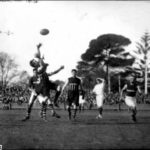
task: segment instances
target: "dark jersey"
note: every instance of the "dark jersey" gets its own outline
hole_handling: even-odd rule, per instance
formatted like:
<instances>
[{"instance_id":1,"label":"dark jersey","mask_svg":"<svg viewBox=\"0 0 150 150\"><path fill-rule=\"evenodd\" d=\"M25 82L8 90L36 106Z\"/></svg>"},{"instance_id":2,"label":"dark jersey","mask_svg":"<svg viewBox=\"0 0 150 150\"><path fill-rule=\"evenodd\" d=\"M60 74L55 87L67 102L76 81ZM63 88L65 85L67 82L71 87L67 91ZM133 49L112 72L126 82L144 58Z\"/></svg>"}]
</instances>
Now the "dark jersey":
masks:
<instances>
[{"instance_id":1,"label":"dark jersey","mask_svg":"<svg viewBox=\"0 0 150 150\"><path fill-rule=\"evenodd\" d=\"M79 88L81 81L79 78L75 77L70 77L72 78L68 78L68 95L67 102L69 106L71 106L73 102L76 106L79 106Z\"/></svg>"},{"instance_id":2,"label":"dark jersey","mask_svg":"<svg viewBox=\"0 0 150 150\"><path fill-rule=\"evenodd\" d=\"M41 84L42 82L43 86L47 86L48 84L47 83L49 82L49 78L47 74L48 73L44 73L40 75L41 80Z\"/></svg>"},{"instance_id":3,"label":"dark jersey","mask_svg":"<svg viewBox=\"0 0 150 150\"><path fill-rule=\"evenodd\" d=\"M29 81L29 87L32 88L36 88L37 83L38 85L38 80L39 80L37 76L32 76Z\"/></svg>"},{"instance_id":4,"label":"dark jersey","mask_svg":"<svg viewBox=\"0 0 150 150\"><path fill-rule=\"evenodd\" d=\"M137 85L136 82L131 82L133 83L127 82L127 88L126 92L127 96L132 96L132 97L136 96L137 89Z\"/></svg>"},{"instance_id":5,"label":"dark jersey","mask_svg":"<svg viewBox=\"0 0 150 150\"><path fill-rule=\"evenodd\" d=\"M44 96L49 96L50 89L54 87L53 83L51 83L47 74L48 73L44 73L40 74L38 76L34 76L30 78L29 85L29 87L34 88L37 94L42 94Z\"/></svg>"},{"instance_id":6,"label":"dark jersey","mask_svg":"<svg viewBox=\"0 0 150 150\"><path fill-rule=\"evenodd\" d=\"M49 96L50 89L50 85L49 82L50 84L49 78L47 74L48 73L44 73L40 75L39 76L40 80L39 89L41 89L37 92L43 95L44 96Z\"/></svg>"},{"instance_id":7,"label":"dark jersey","mask_svg":"<svg viewBox=\"0 0 150 150\"><path fill-rule=\"evenodd\" d=\"M81 81L79 78L75 77L72 77L68 79L69 81L68 86L68 90L71 91L77 91L78 93L79 89L79 88Z\"/></svg>"}]
</instances>

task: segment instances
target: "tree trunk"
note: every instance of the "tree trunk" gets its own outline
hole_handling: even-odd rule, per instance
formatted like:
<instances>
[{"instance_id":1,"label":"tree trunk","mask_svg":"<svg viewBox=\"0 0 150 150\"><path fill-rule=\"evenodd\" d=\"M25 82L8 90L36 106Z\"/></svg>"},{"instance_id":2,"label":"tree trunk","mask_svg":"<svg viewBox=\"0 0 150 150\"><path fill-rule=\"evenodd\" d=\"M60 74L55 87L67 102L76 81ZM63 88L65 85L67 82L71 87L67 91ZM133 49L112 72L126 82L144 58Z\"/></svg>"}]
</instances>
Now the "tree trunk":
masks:
<instances>
[{"instance_id":1,"label":"tree trunk","mask_svg":"<svg viewBox=\"0 0 150 150\"><path fill-rule=\"evenodd\" d=\"M119 74L118 79L119 90L119 94L121 91L121 80L120 82L121 79Z\"/></svg>"},{"instance_id":2,"label":"tree trunk","mask_svg":"<svg viewBox=\"0 0 150 150\"><path fill-rule=\"evenodd\" d=\"M119 95L120 98L121 89L121 77L122 76L118 75L118 81L119 91ZM121 110L121 99L119 98L118 108L120 112Z\"/></svg>"},{"instance_id":3,"label":"tree trunk","mask_svg":"<svg viewBox=\"0 0 150 150\"><path fill-rule=\"evenodd\" d=\"M147 64L145 67L145 94L147 94Z\"/></svg>"},{"instance_id":4,"label":"tree trunk","mask_svg":"<svg viewBox=\"0 0 150 150\"><path fill-rule=\"evenodd\" d=\"M145 66L145 86L144 84L145 89L144 94L147 95L148 94L147 89L147 63ZM145 100L144 98L144 102L145 104Z\"/></svg>"},{"instance_id":5,"label":"tree trunk","mask_svg":"<svg viewBox=\"0 0 150 150\"><path fill-rule=\"evenodd\" d=\"M110 52L109 54L110 50L111 49L107 49L106 53L107 59L107 87L108 85L107 89L108 87L107 91L109 95L111 91L110 84L110 79L109 68L109 64Z\"/></svg>"},{"instance_id":6,"label":"tree trunk","mask_svg":"<svg viewBox=\"0 0 150 150\"><path fill-rule=\"evenodd\" d=\"M107 91L108 89L108 93L109 95L111 91L110 84L110 79L109 70L109 66L107 62L107 84L108 88Z\"/></svg>"}]
</instances>

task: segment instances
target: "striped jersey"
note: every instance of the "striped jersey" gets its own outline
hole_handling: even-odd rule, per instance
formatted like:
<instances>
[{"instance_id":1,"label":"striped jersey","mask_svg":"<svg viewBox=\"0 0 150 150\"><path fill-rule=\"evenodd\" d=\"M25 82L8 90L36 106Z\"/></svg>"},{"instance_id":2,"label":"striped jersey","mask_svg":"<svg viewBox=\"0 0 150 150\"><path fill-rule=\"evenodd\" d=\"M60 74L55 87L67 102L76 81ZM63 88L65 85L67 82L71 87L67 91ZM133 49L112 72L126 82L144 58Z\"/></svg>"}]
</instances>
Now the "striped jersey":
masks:
<instances>
[{"instance_id":1,"label":"striped jersey","mask_svg":"<svg viewBox=\"0 0 150 150\"><path fill-rule=\"evenodd\" d=\"M68 90L71 91L79 91L79 88L81 81L79 78L75 77L71 77L67 80L69 81L68 84Z\"/></svg>"},{"instance_id":2,"label":"striped jersey","mask_svg":"<svg viewBox=\"0 0 150 150\"><path fill-rule=\"evenodd\" d=\"M136 82L131 82L133 83L128 82L127 85L126 95L129 96L133 97L136 96L137 89L137 85Z\"/></svg>"}]
</instances>

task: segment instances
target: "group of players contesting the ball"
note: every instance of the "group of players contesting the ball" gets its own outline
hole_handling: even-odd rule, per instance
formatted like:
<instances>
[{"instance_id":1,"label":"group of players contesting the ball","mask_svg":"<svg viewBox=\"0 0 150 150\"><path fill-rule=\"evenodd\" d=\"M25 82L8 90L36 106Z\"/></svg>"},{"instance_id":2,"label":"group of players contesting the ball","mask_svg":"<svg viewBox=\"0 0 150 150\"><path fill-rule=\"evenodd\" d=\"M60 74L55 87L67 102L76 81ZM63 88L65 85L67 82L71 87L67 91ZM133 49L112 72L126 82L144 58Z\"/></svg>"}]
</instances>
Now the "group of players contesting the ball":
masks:
<instances>
[{"instance_id":1,"label":"group of players contesting the ball","mask_svg":"<svg viewBox=\"0 0 150 150\"><path fill-rule=\"evenodd\" d=\"M62 117L57 113L56 112L55 107L59 107L57 101L59 97L63 94L64 90L67 86L67 106L68 116L69 120L74 119L76 119L76 116L79 105L79 97L84 97L84 93L81 80L77 75L77 71L78 70L74 69L71 70L72 76L66 80L68 81L61 87L53 82L49 81L49 77L56 74L63 69L64 69L64 66L61 66L60 68L53 72L47 72L48 63L44 62L44 57L41 56L40 48L42 45L40 42L37 46L37 52L34 57L30 62L30 65L33 69L33 76L30 78L29 83L29 88L31 92L31 94L28 102L27 111L25 118L22 119L22 121L26 121L30 119L31 111L34 103L37 99L40 102L41 106L40 114L41 118L45 121L47 121L46 116L46 111L48 106L51 108L52 116L58 118ZM137 121L136 116L137 112L136 105L136 94L137 90L140 94L141 92L140 87L137 85L134 79L134 74L131 74L127 76L128 81L124 86L121 91L121 96L122 98L122 94L126 89L125 103L130 109L132 111L132 115L131 116L133 121L135 122ZM96 116L97 120L102 118L103 109L104 97L104 92L105 80L102 78L97 78L96 80L96 84L94 87L92 92L96 95L96 102L98 111L98 115ZM50 90L55 90L56 92L55 97L53 102L51 101L50 94ZM72 113L73 110L73 115Z\"/></svg>"}]
</instances>

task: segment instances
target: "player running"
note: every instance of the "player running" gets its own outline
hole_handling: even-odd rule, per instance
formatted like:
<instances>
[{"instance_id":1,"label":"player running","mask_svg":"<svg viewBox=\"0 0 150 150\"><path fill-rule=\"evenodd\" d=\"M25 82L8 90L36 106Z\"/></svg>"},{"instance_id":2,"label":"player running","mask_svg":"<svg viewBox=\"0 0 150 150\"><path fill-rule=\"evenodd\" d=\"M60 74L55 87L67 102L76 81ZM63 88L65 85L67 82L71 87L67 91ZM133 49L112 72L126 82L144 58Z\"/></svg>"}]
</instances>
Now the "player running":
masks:
<instances>
[{"instance_id":1,"label":"player running","mask_svg":"<svg viewBox=\"0 0 150 150\"><path fill-rule=\"evenodd\" d=\"M135 77L134 78L133 74L129 75L127 77L128 82L127 80L127 82L124 86L122 90L121 91L121 96L122 98L122 94L125 89L126 91L125 102L127 106L131 109L132 113L132 119L135 123L137 119L136 118L137 111L136 106L137 106L136 99L136 92L139 91L137 92L141 93L141 90L139 86L137 85Z\"/></svg>"}]
</instances>

